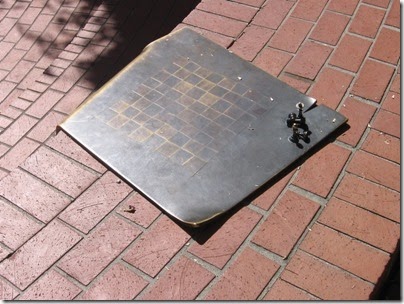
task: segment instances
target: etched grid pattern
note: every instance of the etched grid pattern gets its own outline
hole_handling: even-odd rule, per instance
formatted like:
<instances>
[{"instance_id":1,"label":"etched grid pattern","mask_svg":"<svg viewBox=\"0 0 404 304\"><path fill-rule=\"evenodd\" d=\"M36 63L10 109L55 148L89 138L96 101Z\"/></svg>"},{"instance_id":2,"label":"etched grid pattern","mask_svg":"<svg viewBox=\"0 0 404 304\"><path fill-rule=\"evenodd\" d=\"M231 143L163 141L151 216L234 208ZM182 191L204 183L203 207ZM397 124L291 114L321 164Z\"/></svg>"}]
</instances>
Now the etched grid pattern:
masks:
<instances>
[{"instance_id":1,"label":"etched grid pattern","mask_svg":"<svg viewBox=\"0 0 404 304\"><path fill-rule=\"evenodd\" d=\"M160 153L178 164L183 165L195 172L201 168L237 134L246 127L254 120L267 111L266 105L267 101L266 97L250 89L241 83L210 71L191 61L186 58L181 58L165 68L155 75L147 79L135 88L130 98L118 101L100 113L97 118L114 128L122 130L133 140L144 145L149 149Z\"/></svg>"}]
</instances>

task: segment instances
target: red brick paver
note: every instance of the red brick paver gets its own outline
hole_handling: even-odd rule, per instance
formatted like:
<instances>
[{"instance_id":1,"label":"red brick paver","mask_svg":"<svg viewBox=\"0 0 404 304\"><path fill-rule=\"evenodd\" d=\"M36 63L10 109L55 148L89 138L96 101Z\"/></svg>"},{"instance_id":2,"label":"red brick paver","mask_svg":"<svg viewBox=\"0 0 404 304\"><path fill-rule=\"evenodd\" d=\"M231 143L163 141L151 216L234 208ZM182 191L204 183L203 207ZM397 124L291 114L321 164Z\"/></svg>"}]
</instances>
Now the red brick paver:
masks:
<instances>
[{"instance_id":1,"label":"red brick paver","mask_svg":"<svg viewBox=\"0 0 404 304\"><path fill-rule=\"evenodd\" d=\"M377 299L379 290L385 281L400 241L400 136L401 105L400 82L400 0L168 0L110 1L0 0L0 210L0 300L214 300L310 300L314 299L337 300ZM186 228L171 219L62 132L55 134L55 127L82 104L88 96L137 56L148 43L171 31L189 27L300 91L316 98L318 103L334 108L349 119L347 128L335 134L300 164L294 164L241 207L198 229Z\"/></svg>"}]
</instances>

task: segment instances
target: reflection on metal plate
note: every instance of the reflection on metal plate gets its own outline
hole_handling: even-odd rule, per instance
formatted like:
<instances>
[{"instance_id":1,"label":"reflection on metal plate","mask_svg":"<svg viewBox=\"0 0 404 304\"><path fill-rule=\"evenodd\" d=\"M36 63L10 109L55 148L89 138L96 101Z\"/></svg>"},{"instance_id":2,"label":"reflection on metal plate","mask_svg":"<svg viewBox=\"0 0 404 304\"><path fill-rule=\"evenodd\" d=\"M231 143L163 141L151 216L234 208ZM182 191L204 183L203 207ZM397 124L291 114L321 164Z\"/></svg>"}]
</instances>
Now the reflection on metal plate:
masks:
<instances>
[{"instance_id":1,"label":"reflection on metal plate","mask_svg":"<svg viewBox=\"0 0 404 304\"><path fill-rule=\"evenodd\" d=\"M315 100L299 92L189 29L182 29L154 42L146 48L142 54L86 101L78 110L59 126L65 132L170 215L185 223L197 226L230 209L280 172L345 122L346 118L325 106L315 106ZM295 116L304 117L304 125L309 131L304 133L302 121ZM305 111L296 108L296 103L301 103ZM288 115L292 112L296 113L292 121Z\"/></svg>"}]
</instances>

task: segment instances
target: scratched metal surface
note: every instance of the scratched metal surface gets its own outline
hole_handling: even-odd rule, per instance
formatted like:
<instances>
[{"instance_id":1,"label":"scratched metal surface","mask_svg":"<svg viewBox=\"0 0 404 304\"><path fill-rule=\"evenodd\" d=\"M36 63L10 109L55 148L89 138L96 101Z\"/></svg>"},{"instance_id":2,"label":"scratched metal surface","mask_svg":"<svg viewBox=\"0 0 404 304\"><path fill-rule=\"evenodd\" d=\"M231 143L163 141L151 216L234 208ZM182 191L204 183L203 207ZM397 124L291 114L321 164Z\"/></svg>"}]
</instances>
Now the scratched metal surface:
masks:
<instances>
[{"instance_id":1,"label":"scratched metal surface","mask_svg":"<svg viewBox=\"0 0 404 304\"><path fill-rule=\"evenodd\" d=\"M347 118L324 106L315 106L315 100L299 92L189 29L183 29L158 40L147 47L142 54L92 96L59 127L105 164L170 215L185 223L197 226L227 211L280 172L345 122ZM289 113L295 111L296 102L303 102L306 110L305 115L311 134L309 143L301 142L297 146L288 141L291 131L286 125L285 121Z\"/></svg>"}]
</instances>

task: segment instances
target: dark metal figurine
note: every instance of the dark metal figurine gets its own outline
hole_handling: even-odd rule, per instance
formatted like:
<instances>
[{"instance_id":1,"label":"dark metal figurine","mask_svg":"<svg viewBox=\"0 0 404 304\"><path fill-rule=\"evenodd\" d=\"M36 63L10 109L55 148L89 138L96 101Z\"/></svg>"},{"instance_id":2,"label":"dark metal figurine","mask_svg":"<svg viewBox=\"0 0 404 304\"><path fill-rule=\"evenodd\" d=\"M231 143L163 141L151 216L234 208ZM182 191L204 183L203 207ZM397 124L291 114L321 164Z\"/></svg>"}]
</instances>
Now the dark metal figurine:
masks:
<instances>
[{"instance_id":1,"label":"dark metal figurine","mask_svg":"<svg viewBox=\"0 0 404 304\"><path fill-rule=\"evenodd\" d=\"M286 123L287 121L287 126L292 129L292 135L288 138L290 142L294 143L298 143L301 138L304 142L309 142L309 136L311 133L308 128L305 117L303 115L303 111L304 105L301 101L296 104L296 108L298 109L298 114L292 113L289 114ZM299 131L299 129L302 129L302 132Z\"/></svg>"}]
</instances>

